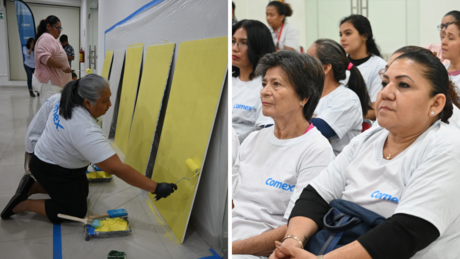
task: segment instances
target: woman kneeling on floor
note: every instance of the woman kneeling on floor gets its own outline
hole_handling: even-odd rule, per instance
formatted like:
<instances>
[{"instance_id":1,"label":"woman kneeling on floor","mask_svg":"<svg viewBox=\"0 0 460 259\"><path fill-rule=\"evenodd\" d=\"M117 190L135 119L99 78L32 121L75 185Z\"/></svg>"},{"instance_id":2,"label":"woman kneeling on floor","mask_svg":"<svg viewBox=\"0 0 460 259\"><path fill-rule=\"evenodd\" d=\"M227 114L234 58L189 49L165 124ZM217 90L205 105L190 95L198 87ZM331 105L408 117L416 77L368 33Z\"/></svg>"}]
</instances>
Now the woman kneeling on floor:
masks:
<instances>
[{"instance_id":1,"label":"woman kneeling on floor","mask_svg":"<svg viewBox=\"0 0 460 259\"><path fill-rule=\"evenodd\" d=\"M128 165L121 162L96 120L99 116L104 115L111 105L110 99L111 93L108 81L100 76L92 74L78 80L70 82L65 86L61 96L61 100L53 108L47 119L46 126L37 143L30 161L30 170L36 181L30 175L24 175L16 192L1 214L2 219L6 219L17 213L29 211L47 216L51 222L56 223L63 221L57 215L58 213L84 218L87 212L88 181L86 175L87 166L91 163L95 164L104 171L117 176L129 184L155 194L158 199L169 196L178 187L174 184L164 183L158 183L144 176ZM36 200L28 199L29 195L40 193L48 194L51 198L46 200Z\"/></svg>"}]
</instances>

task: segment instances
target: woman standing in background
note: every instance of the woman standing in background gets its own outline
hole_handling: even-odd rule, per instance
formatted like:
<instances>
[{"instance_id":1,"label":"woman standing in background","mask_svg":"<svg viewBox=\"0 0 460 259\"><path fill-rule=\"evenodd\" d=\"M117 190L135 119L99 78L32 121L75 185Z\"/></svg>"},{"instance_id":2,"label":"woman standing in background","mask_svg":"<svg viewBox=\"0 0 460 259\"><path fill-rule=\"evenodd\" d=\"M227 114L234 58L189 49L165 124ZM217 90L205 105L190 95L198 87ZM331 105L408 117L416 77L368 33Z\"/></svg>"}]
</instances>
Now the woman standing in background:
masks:
<instances>
[{"instance_id":1,"label":"woman standing in background","mask_svg":"<svg viewBox=\"0 0 460 259\"><path fill-rule=\"evenodd\" d=\"M299 33L297 29L292 25L286 22L286 17L291 16L293 12L289 4L278 2L280 1L273 1L268 4L266 11L266 18L270 28L274 43L276 47L277 51L282 50L294 50L299 51Z\"/></svg>"},{"instance_id":2,"label":"woman standing in background","mask_svg":"<svg viewBox=\"0 0 460 259\"><path fill-rule=\"evenodd\" d=\"M29 91L29 93L31 97L35 97L35 94L33 93L32 84L32 76L35 70L34 52L35 40L34 38L29 38L26 44L23 48L24 62L24 68L26 72L27 76L27 83Z\"/></svg>"},{"instance_id":3,"label":"woman standing in background","mask_svg":"<svg viewBox=\"0 0 460 259\"><path fill-rule=\"evenodd\" d=\"M380 52L374 40L371 26L369 20L365 17L361 15L351 15L340 21L340 44L345 50L351 63L359 69L366 84L367 90L370 98L371 106L374 110L374 104L381 87L382 80L379 75L379 71L385 68L387 62L381 58ZM376 120L375 111L370 109L364 119Z\"/></svg>"},{"instance_id":4,"label":"woman standing in background","mask_svg":"<svg viewBox=\"0 0 460 259\"><path fill-rule=\"evenodd\" d=\"M60 92L65 85L72 80L71 73L72 71L69 65L66 53L57 39L58 39L62 30L61 23L58 17L51 15L45 19L40 21L37 31L36 39L37 39L35 51L35 64L36 70L33 79L33 86L40 94L40 102L43 104L46 99L56 93Z\"/></svg>"}]
</instances>

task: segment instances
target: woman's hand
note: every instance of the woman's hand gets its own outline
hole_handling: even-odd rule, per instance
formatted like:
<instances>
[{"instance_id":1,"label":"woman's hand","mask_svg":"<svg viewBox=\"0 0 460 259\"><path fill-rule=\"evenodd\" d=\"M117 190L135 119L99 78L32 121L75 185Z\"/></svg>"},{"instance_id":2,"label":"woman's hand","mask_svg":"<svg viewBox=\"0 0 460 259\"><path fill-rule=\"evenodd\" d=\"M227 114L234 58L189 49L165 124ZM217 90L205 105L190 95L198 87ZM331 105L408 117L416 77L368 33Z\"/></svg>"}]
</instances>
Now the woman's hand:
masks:
<instances>
[{"instance_id":1,"label":"woman's hand","mask_svg":"<svg viewBox=\"0 0 460 259\"><path fill-rule=\"evenodd\" d=\"M72 71L72 69L71 68L67 66L68 67L63 67L62 70L63 71L66 73L71 73Z\"/></svg>"},{"instance_id":2,"label":"woman's hand","mask_svg":"<svg viewBox=\"0 0 460 259\"><path fill-rule=\"evenodd\" d=\"M277 241L275 241L276 248L272 254L269 258L270 259L314 259L318 258L316 256L297 246L292 245L292 242L287 243L285 239L285 242L281 243Z\"/></svg>"}]
</instances>

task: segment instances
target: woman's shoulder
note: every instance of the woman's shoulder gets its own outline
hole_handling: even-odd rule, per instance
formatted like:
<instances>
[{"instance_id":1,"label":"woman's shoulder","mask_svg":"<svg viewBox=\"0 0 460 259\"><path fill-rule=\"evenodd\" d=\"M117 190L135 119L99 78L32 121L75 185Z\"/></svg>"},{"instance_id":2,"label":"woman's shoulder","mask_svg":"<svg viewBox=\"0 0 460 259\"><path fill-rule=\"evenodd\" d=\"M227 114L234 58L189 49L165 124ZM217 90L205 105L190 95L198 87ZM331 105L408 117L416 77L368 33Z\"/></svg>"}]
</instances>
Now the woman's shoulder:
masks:
<instances>
[{"instance_id":1,"label":"woman's shoulder","mask_svg":"<svg viewBox=\"0 0 460 259\"><path fill-rule=\"evenodd\" d=\"M382 57L372 54L371 58L366 62L369 62L375 64L379 66L383 65L384 67L387 63Z\"/></svg>"}]
</instances>

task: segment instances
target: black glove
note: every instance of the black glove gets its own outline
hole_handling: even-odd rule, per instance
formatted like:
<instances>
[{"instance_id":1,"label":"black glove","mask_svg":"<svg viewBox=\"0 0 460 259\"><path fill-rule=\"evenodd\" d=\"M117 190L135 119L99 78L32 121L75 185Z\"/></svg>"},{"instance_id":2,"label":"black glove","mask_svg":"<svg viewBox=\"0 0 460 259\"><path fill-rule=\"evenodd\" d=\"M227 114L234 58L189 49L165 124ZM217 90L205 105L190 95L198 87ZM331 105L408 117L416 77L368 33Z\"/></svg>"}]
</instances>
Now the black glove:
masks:
<instances>
[{"instance_id":1,"label":"black glove","mask_svg":"<svg viewBox=\"0 0 460 259\"><path fill-rule=\"evenodd\" d=\"M155 194L156 194L155 201L159 200L159 199L168 197L170 194L174 192L174 190L177 190L177 185L173 183L168 183L162 182L164 183L157 183L157 186L155 192L152 193Z\"/></svg>"}]
</instances>

